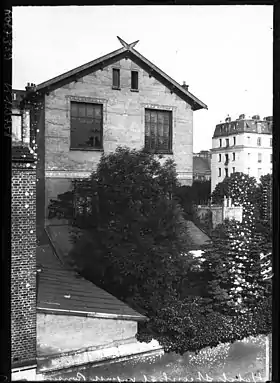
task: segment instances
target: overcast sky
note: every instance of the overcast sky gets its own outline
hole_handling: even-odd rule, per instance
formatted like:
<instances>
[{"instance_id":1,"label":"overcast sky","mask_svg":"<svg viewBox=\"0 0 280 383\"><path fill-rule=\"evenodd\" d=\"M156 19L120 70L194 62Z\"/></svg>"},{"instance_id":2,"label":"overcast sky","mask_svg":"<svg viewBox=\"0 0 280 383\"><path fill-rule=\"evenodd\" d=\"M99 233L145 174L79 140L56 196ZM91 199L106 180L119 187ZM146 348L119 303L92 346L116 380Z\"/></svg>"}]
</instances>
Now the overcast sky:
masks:
<instances>
[{"instance_id":1,"label":"overcast sky","mask_svg":"<svg viewBox=\"0 0 280 383\"><path fill-rule=\"evenodd\" d=\"M235 118L244 113L247 117L257 113L262 117L272 115L272 76L273 10L272 6L235 6L113 6L17 7L13 7L13 89L23 89L28 81L38 84L121 47L117 35L129 43L136 40L140 40L135 49L178 82L186 81L191 92L208 106L208 110L194 111L194 152L211 148L211 140L215 126L228 115Z\"/></svg>"}]
</instances>

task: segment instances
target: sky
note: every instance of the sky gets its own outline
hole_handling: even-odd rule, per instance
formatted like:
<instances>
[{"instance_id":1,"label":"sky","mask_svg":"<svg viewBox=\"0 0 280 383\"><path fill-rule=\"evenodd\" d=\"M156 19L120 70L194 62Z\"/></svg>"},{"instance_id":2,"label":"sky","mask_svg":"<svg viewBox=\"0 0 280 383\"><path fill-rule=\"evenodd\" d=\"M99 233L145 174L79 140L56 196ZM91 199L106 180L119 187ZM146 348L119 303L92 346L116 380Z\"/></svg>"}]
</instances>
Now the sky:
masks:
<instances>
[{"instance_id":1,"label":"sky","mask_svg":"<svg viewBox=\"0 0 280 383\"><path fill-rule=\"evenodd\" d=\"M24 89L28 82L38 84L122 47L116 36L119 36L128 43L139 40L135 49L175 80L181 84L185 81L192 93L208 106L208 110L195 111L193 123L194 135L194 152L211 149L215 126L229 115L233 120L243 113L248 117L257 114L263 117L272 115L273 37L273 9L272 5L188 6L164 6L29 6L13 7L13 74L12 85L13 89Z\"/></svg>"}]
</instances>

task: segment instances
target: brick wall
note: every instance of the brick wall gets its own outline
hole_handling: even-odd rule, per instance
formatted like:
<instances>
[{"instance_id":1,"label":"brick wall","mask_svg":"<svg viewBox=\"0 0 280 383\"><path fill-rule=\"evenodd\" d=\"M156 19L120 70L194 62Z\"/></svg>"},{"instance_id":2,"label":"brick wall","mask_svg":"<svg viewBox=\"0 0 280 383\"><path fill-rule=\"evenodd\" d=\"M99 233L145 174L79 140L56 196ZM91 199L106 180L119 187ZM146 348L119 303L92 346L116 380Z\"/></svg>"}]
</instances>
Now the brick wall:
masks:
<instances>
[{"instance_id":1,"label":"brick wall","mask_svg":"<svg viewBox=\"0 0 280 383\"><path fill-rule=\"evenodd\" d=\"M12 366L34 364L36 359L36 171L29 163L27 164L22 161L18 162L13 160L12 167L12 210L11 214L12 228L12 241L11 245L12 249L11 262L11 348Z\"/></svg>"}]
</instances>

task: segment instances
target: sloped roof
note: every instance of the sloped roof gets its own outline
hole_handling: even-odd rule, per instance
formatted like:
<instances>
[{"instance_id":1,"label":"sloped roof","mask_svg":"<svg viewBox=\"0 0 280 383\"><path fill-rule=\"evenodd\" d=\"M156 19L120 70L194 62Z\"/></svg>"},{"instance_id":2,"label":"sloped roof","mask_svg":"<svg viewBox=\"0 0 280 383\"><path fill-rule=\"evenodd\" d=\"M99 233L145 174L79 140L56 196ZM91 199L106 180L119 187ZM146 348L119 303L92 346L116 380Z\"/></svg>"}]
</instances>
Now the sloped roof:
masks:
<instances>
[{"instance_id":1,"label":"sloped roof","mask_svg":"<svg viewBox=\"0 0 280 383\"><path fill-rule=\"evenodd\" d=\"M212 173L211 172L210 165L208 160L204 158L200 157L194 157L193 160L193 173L204 174Z\"/></svg>"},{"instance_id":2,"label":"sloped roof","mask_svg":"<svg viewBox=\"0 0 280 383\"><path fill-rule=\"evenodd\" d=\"M55 89L95 71L102 69L111 64L124 58L129 58L157 79L180 97L191 105L194 110L207 109L207 105L202 102L186 89L166 74L133 48L136 42L131 44L127 44L124 42L125 45L121 48L96 59L76 68L62 74L40 84L36 86L36 91L43 92L48 92Z\"/></svg>"},{"instance_id":3,"label":"sloped roof","mask_svg":"<svg viewBox=\"0 0 280 383\"><path fill-rule=\"evenodd\" d=\"M146 318L115 297L86 280L80 276L74 271L59 261L50 245L45 245L37 248L37 267L39 271L38 284L37 310L46 313L59 314L78 315L105 318L113 318L123 320L134 320L136 321L145 320Z\"/></svg>"},{"instance_id":4,"label":"sloped roof","mask_svg":"<svg viewBox=\"0 0 280 383\"><path fill-rule=\"evenodd\" d=\"M268 134L272 134L273 122L272 120L243 119L227 122L216 125L213 137L212 138L239 134L242 133L255 133Z\"/></svg>"}]
</instances>

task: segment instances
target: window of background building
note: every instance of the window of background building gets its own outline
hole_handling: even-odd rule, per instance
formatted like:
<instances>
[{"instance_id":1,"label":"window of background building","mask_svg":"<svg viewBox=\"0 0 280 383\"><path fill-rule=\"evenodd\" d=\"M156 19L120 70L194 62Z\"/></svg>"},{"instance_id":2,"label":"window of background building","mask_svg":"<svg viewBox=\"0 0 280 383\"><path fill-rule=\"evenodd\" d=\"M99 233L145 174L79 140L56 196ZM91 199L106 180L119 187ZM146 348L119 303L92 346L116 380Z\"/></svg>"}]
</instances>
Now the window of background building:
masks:
<instances>
[{"instance_id":1,"label":"window of background building","mask_svg":"<svg viewBox=\"0 0 280 383\"><path fill-rule=\"evenodd\" d=\"M70 149L102 149L103 121L103 117L102 115L103 105L101 104L84 103L76 102L71 102L71 122L70 145Z\"/></svg>"},{"instance_id":2,"label":"window of background building","mask_svg":"<svg viewBox=\"0 0 280 383\"><path fill-rule=\"evenodd\" d=\"M219 146L222 147L222 139L219 139Z\"/></svg>"},{"instance_id":3,"label":"window of background building","mask_svg":"<svg viewBox=\"0 0 280 383\"><path fill-rule=\"evenodd\" d=\"M229 155L227 154L225 154L225 164L228 164L229 160Z\"/></svg>"},{"instance_id":4,"label":"window of background building","mask_svg":"<svg viewBox=\"0 0 280 383\"><path fill-rule=\"evenodd\" d=\"M138 90L138 72L136 71L131 71L131 90Z\"/></svg>"},{"instance_id":5,"label":"window of background building","mask_svg":"<svg viewBox=\"0 0 280 383\"><path fill-rule=\"evenodd\" d=\"M226 139L226 147L230 146L229 145L229 139Z\"/></svg>"},{"instance_id":6,"label":"window of background building","mask_svg":"<svg viewBox=\"0 0 280 383\"><path fill-rule=\"evenodd\" d=\"M258 178L260 178L262 174L262 169L260 168L258 168Z\"/></svg>"},{"instance_id":7,"label":"window of background building","mask_svg":"<svg viewBox=\"0 0 280 383\"><path fill-rule=\"evenodd\" d=\"M236 145L236 137L233 137L233 145Z\"/></svg>"},{"instance_id":8,"label":"window of background building","mask_svg":"<svg viewBox=\"0 0 280 383\"><path fill-rule=\"evenodd\" d=\"M257 145L260 146L261 146L261 137L258 137L257 140Z\"/></svg>"},{"instance_id":9,"label":"window of background building","mask_svg":"<svg viewBox=\"0 0 280 383\"><path fill-rule=\"evenodd\" d=\"M274 155L270 154L270 161L272 164L273 160L273 156Z\"/></svg>"},{"instance_id":10,"label":"window of background building","mask_svg":"<svg viewBox=\"0 0 280 383\"><path fill-rule=\"evenodd\" d=\"M235 173L235 167L232 167L232 172Z\"/></svg>"},{"instance_id":11,"label":"window of background building","mask_svg":"<svg viewBox=\"0 0 280 383\"><path fill-rule=\"evenodd\" d=\"M112 87L115 89L120 89L120 69L116 68L113 68L112 71Z\"/></svg>"},{"instance_id":12,"label":"window of background building","mask_svg":"<svg viewBox=\"0 0 280 383\"><path fill-rule=\"evenodd\" d=\"M219 168L219 174L218 172L220 178L221 176L221 168Z\"/></svg>"},{"instance_id":13,"label":"window of background building","mask_svg":"<svg viewBox=\"0 0 280 383\"><path fill-rule=\"evenodd\" d=\"M228 177L228 168L225 168L225 177Z\"/></svg>"},{"instance_id":14,"label":"window of background building","mask_svg":"<svg viewBox=\"0 0 280 383\"><path fill-rule=\"evenodd\" d=\"M247 136L247 143L250 144L250 136Z\"/></svg>"},{"instance_id":15,"label":"window of background building","mask_svg":"<svg viewBox=\"0 0 280 383\"><path fill-rule=\"evenodd\" d=\"M250 167L248 167L247 169L247 173L249 176L250 172Z\"/></svg>"},{"instance_id":16,"label":"window of background building","mask_svg":"<svg viewBox=\"0 0 280 383\"><path fill-rule=\"evenodd\" d=\"M232 160L235 161L235 153L232 153Z\"/></svg>"},{"instance_id":17,"label":"window of background building","mask_svg":"<svg viewBox=\"0 0 280 383\"><path fill-rule=\"evenodd\" d=\"M221 154L219 154L219 162L221 162Z\"/></svg>"},{"instance_id":18,"label":"window of background building","mask_svg":"<svg viewBox=\"0 0 280 383\"><path fill-rule=\"evenodd\" d=\"M270 145L272 148L272 138L270 138Z\"/></svg>"},{"instance_id":19,"label":"window of background building","mask_svg":"<svg viewBox=\"0 0 280 383\"><path fill-rule=\"evenodd\" d=\"M170 111L159 110L149 109L145 109L145 149L150 150L154 150L161 153L170 153L172 150L172 112Z\"/></svg>"},{"instance_id":20,"label":"window of background building","mask_svg":"<svg viewBox=\"0 0 280 383\"><path fill-rule=\"evenodd\" d=\"M258 153L258 161L259 163L262 162L262 153Z\"/></svg>"}]
</instances>

